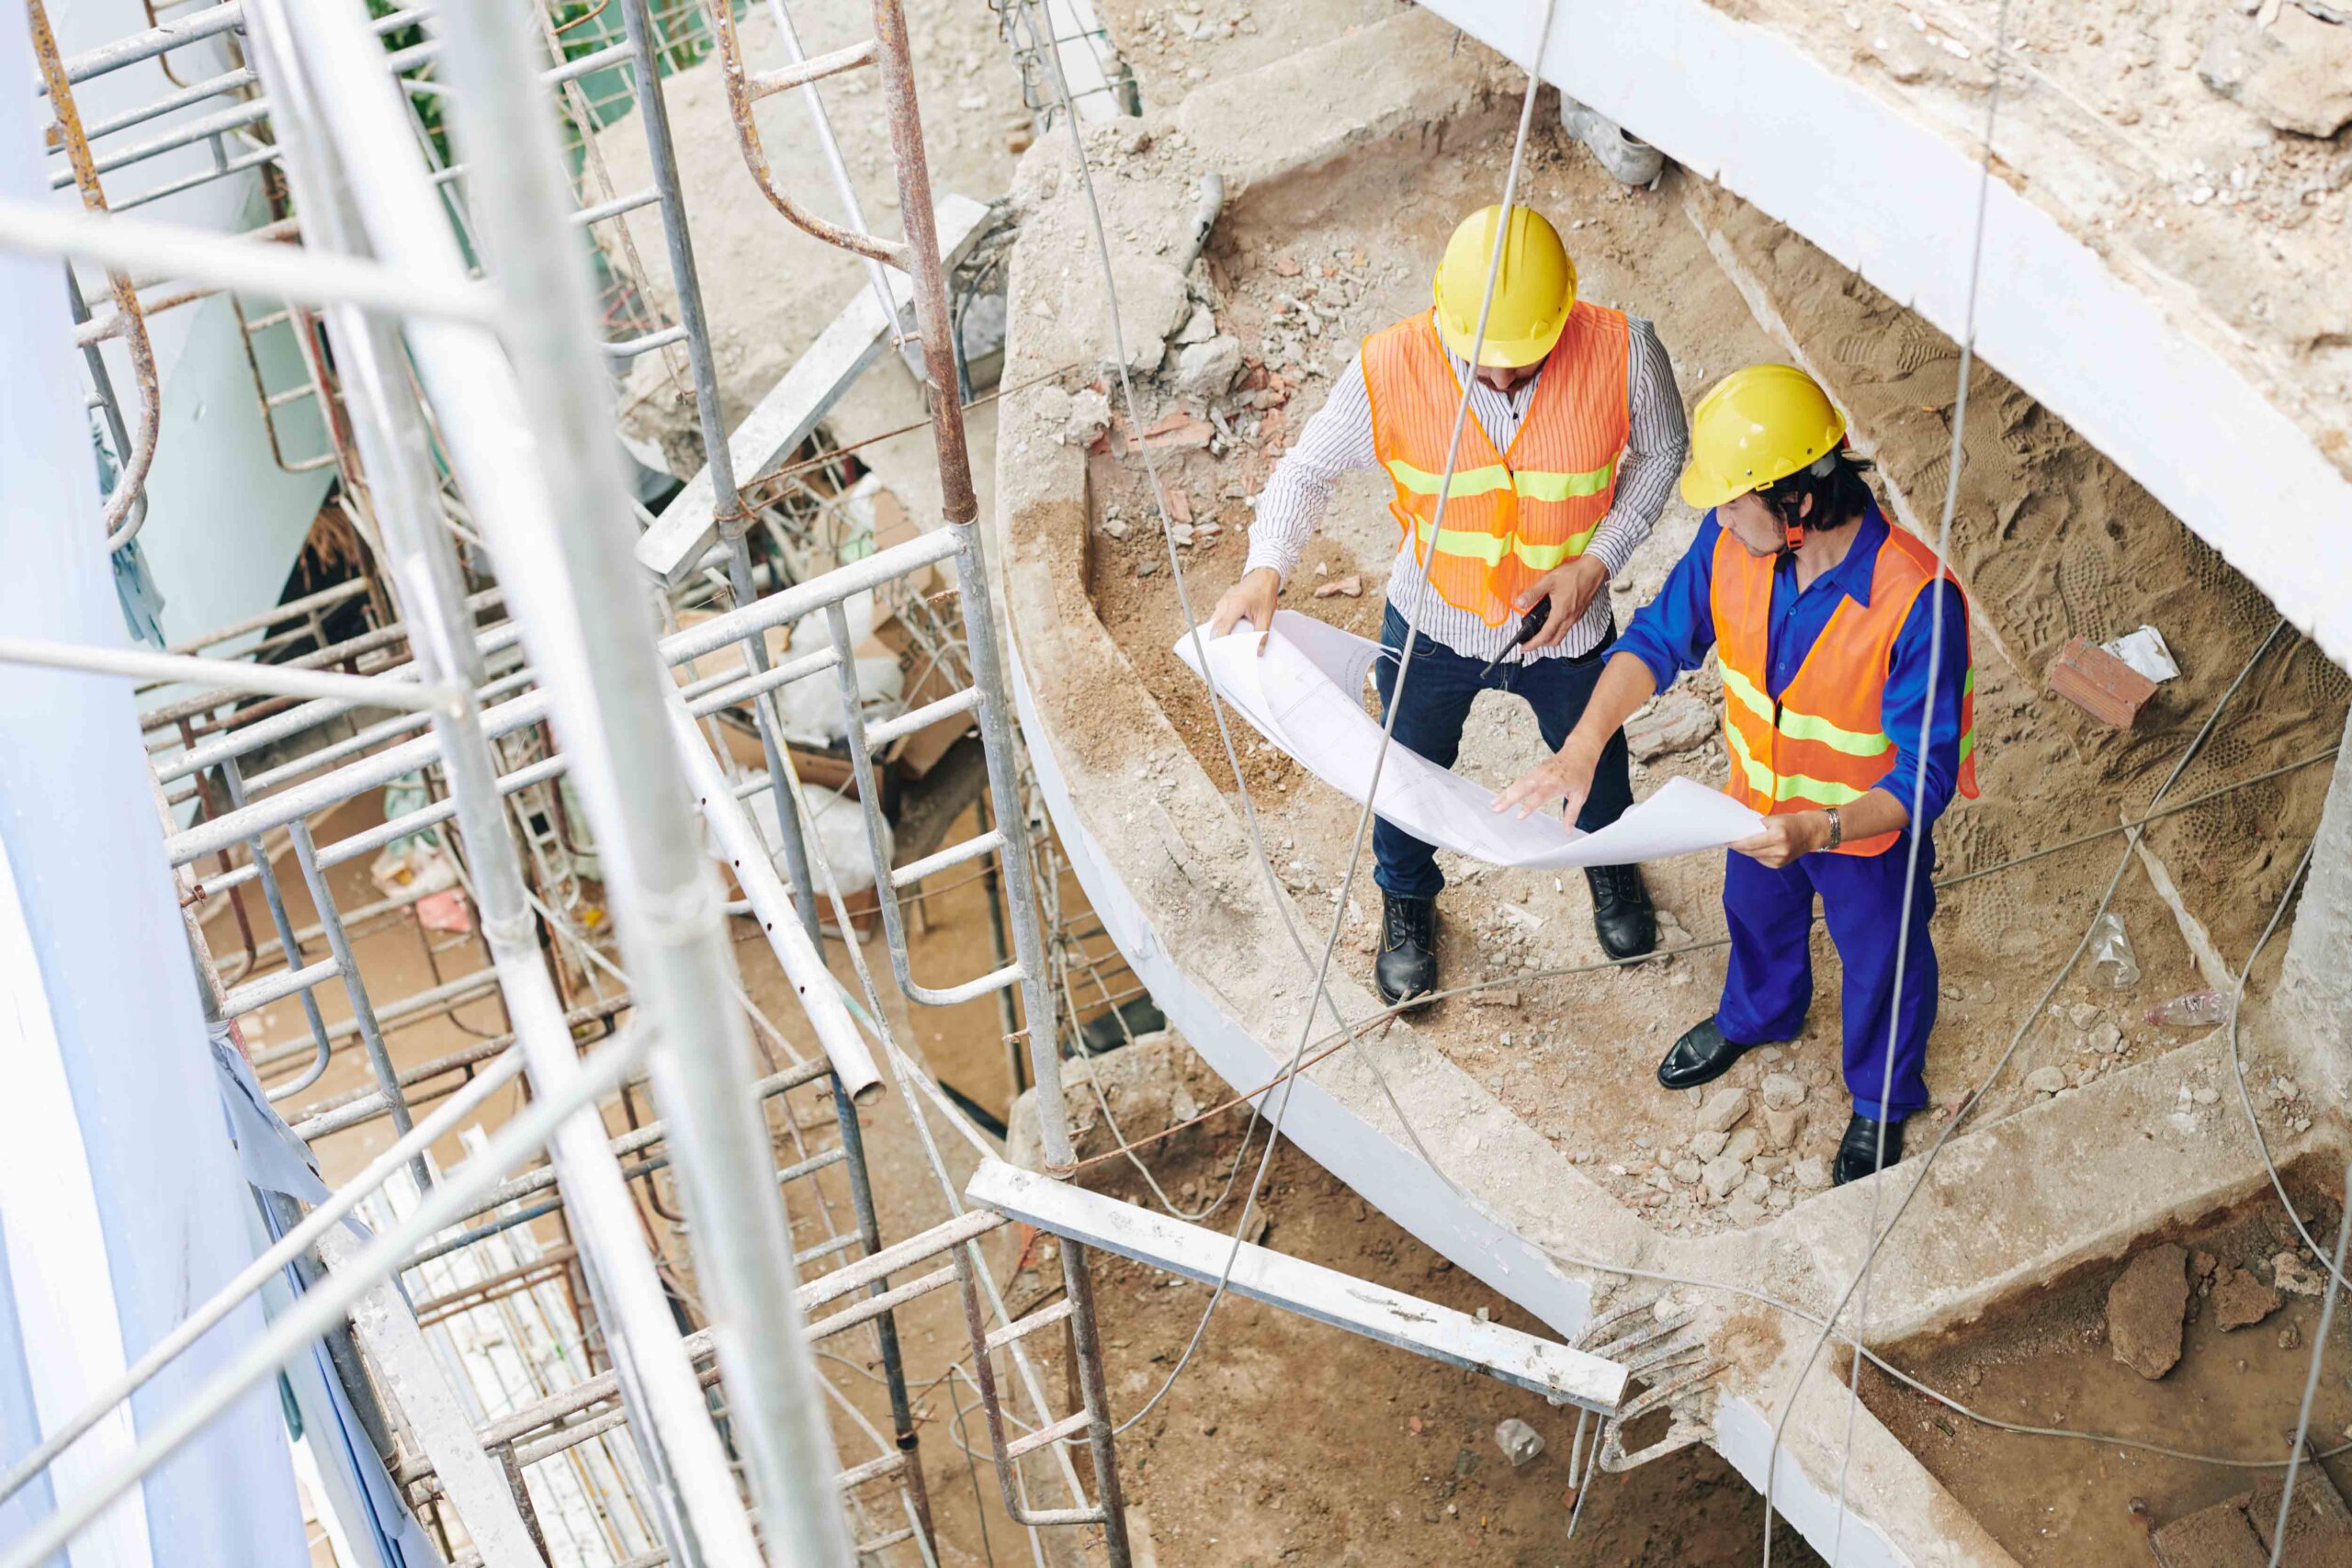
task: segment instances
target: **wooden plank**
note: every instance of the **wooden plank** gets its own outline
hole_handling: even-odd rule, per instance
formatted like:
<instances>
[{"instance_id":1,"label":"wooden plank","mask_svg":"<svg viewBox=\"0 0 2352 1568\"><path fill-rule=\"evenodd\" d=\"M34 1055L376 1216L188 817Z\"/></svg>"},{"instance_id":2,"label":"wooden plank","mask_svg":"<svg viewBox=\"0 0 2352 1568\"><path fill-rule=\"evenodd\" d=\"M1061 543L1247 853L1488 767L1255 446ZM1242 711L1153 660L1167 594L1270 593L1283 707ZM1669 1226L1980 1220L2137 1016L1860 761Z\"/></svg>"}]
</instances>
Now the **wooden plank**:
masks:
<instances>
[{"instance_id":1,"label":"wooden plank","mask_svg":"<svg viewBox=\"0 0 2352 1568\"><path fill-rule=\"evenodd\" d=\"M1309 1262L1245 1244L1234 1261L1229 1288L1235 1293L1605 1415L1613 1415L1623 1400L1628 1375L1621 1365ZM967 1186L968 1201L1057 1235L1206 1283L1219 1279L1233 1250L1232 1237L992 1159L983 1161Z\"/></svg>"},{"instance_id":2,"label":"wooden plank","mask_svg":"<svg viewBox=\"0 0 2352 1568\"><path fill-rule=\"evenodd\" d=\"M729 435L729 446L739 483L746 484L779 463L807 439L836 400L888 347L890 324L870 284L861 283L848 305L820 334ZM715 489L707 466L673 498L639 541L636 552L639 563L673 585L682 581L717 539ZM980 235L989 214L986 204L951 194L937 204L937 220L944 268L952 270ZM904 272L884 268L894 308L902 310L910 299L910 285Z\"/></svg>"}]
</instances>

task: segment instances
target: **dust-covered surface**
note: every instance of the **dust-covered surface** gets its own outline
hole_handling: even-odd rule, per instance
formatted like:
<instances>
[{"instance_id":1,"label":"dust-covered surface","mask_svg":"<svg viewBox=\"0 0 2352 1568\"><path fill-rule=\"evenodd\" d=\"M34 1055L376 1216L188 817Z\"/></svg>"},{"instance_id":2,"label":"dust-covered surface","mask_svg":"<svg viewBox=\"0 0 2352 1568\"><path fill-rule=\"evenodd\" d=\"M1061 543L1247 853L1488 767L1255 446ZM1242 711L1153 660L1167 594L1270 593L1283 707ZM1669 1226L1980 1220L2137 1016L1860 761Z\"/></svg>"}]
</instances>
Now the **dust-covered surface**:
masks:
<instances>
[{"instance_id":1,"label":"dust-covered surface","mask_svg":"<svg viewBox=\"0 0 2352 1568\"><path fill-rule=\"evenodd\" d=\"M2337 468L2352 474L2352 279L2341 261L2352 235L2352 10L2333 0L2237 5L2103 0L2064 6L2005 7L1996 0L1862 0L1830 10L1784 0L1721 0L1721 9L1775 28L1833 71L1932 121L1954 142L1974 149L1983 129L1996 23L2005 15L2011 31L1995 138L1999 175L2232 362L2301 424Z\"/></svg>"},{"instance_id":2,"label":"dust-covered surface","mask_svg":"<svg viewBox=\"0 0 2352 1568\"><path fill-rule=\"evenodd\" d=\"M1236 1296L1219 1303L1201 1350L1165 1398L1120 1441L1128 1505L1145 1517L1160 1563L1272 1567L1279 1563L1487 1568L1707 1568L1748 1562L1762 1550L1762 1499L1723 1461L1701 1447L1593 1482L1573 1541L1565 1533L1576 1497L1566 1480L1577 1416L1526 1392ZM1262 1246L1549 1338L1543 1325L1406 1233L1288 1145L1275 1154L1250 1228ZM1208 1302L1209 1288L1101 1252L1093 1269L1112 1405L1121 1414L1140 1406L1168 1378ZM1262 1150L1263 1130L1242 1145L1243 1113L1231 1113L1142 1151L1159 1187L1187 1213L1211 1208L1240 1161L1229 1196L1199 1223L1231 1230ZM1219 1098L1215 1075L1179 1043L1146 1041L1099 1064L1115 1122L1128 1139L1152 1134ZM1100 1105L1073 1081L1066 1090L1081 1159L1113 1145ZM1082 1172L1087 1186L1148 1207L1156 1196L1132 1165L1112 1158ZM1544 1453L1516 1471L1497 1446L1496 1427L1508 1417L1525 1421L1544 1440ZM1774 1560L1804 1564L1821 1561L1783 1521L1774 1534Z\"/></svg>"},{"instance_id":3,"label":"dust-covered surface","mask_svg":"<svg viewBox=\"0 0 2352 1568\"><path fill-rule=\"evenodd\" d=\"M2135 817L2274 619L2258 593L2065 427L1996 376L1979 370L1951 553L1976 603L1981 801L1957 805L1936 835L1942 876L1976 872ZM1511 982L1416 1016L1415 1029L1623 1200L1668 1230L1756 1223L1803 1200L1845 1126L1849 1103L1838 1069L1837 963L1825 933L1815 932L1816 1009L1801 1041L1750 1055L1727 1079L1756 1100L1747 1173L1722 1193L1699 1179L1715 1142L1694 1124L1695 1100L1655 1089L1654 1063L1681 1030L1711 1013L1724 974L1720 949L1622 971L1543 981L1520 976L1600 960L1582 879L1477 866L1446 854L1440 948L1446 983ZM1427 266L1453 220L1499 188L1508 140L1454 129L1441 160L1333 166L1285 182L1280 202L1233 205L1193 281L1193 335L1238 338L1246 370L1230 395L1186 399L1168 376L1138 378L1193 615L1204 617L1245 558L1251 498L1363 334L1422 306ZM1737 365L1792 353L1752 312L1743 287L1769 306L1850 408L1902 514L1936 530L1957 384L1954 345L1786 231L1678 174L1657 193L1622 190L1540 117L1529 163L1530 197L1563 224L1589 297L1654 319L1690 400ZM1939 1123L1979 1083L2087 921L2123 844L2112 837L1951 888L1937 923L1944 996L1928 1074ZM1086 586L1097 613L1206 773L1233 797L1232 777L1199 683L1168 651L1185 626L1140 455L1123 414L1087 458L1092 525ZM2125 1067L2184 1038L2142 1018L2153 1004L2206 982L2175 914L2135 864L2116 898L2143 973L2125 991L2078 972L1986 1100L1994 1115ZM2220 955L2243 963L2318 814L2327 770L2318 765L2163 822L2149 845ZM2323 751L2340 728L2346 683L2335 667L2290 637L2246 685L2208 750L2174 788L2176 801ZM1242 728L1235 735L1273 867L1319 939L1347 864L1357 811ZM1395 536L1378 475L1351 476L1283 597L1290 607L1374 637ZM2042 691L2039 672L2068 636L2115 637L2145 621L2164 628L2184 667L2129 737L2103 730ZM1677 773L1719 784L1724 762L1713 722L1685 723L1721 701L1712 668L1663 700L1634 779L1641 795ZM1722 938L1719 862L1696 856L1646 868L1669 946ZM1460 771L1499 786L1542 756L1532 713L1492 694L1474 709ZM1621 623L1656 591L1699 521L1677 501L1613 593ZM1102 138L1100 182L1124 195L1135 181L1180 186L1184 149ZM1364 863L1348 894L1341 960L1367 976L1379 901ZM1793 1077L1804 1099L1761 1115L1764 1077ZM1164 761L1144 761L1139 781L1166 788ZM1712 253L1703 227L1714 227L1736 277Z\"/></svg>"},{"instance_id":4,"label":"dust-covered surface","mask_svg":"<svg viewBox=\"0 0 2352 1568\"><path fill-rule=\"evenodd\" d=\"M2325 1275L2267 1193L2256 1211L2182 1235L2189 1288L2180 1361L2154 1380L2120 1359L2111 1346L2109 1292L2132 1262L2120 1258L2011 1303L1949 1339L1883 1348L1894 1364L1984 1416L2023 1425L2127 1437L2190 1453L2263 1461L2284 1460L2312 1358L2322 1304L2313 1286ZM2094 1441L2004 1432L1954 1412L1868 1368L1861 1385L1865 1403L2021 1563L2071 1564L2149 1562L2149 1532L2267 1482L2275 1506L2277 1472L2193 1462ZM2321 1452L2343 1445L2352 1401L2341 1371L2352 1356L2352 1326L2340 1313L2333 1327L2309 1433ZM2338 1202L2316 1194L2335 1179L2330 1161L2312 1187L2290 1186L2314 1235L2334 1235ZM2324 1461L2334 1487L2352 1487L2352 1467L2340 1456ZM2232 1311L2238 1296L2254 1297L2253 1305Z\"/></svg>"}]
</instances>

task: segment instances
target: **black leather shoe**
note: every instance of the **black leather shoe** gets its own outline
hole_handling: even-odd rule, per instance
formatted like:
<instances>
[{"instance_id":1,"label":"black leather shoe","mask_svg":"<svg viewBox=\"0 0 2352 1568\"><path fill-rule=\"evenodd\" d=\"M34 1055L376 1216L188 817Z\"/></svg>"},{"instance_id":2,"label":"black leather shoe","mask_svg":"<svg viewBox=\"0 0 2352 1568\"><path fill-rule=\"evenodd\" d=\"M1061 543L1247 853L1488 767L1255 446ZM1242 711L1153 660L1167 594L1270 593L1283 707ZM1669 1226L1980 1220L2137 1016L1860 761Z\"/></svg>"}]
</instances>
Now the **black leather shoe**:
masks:
<instances>
[{"instance_id":1,"label":"black leather shoe","mask_svg":"<svg viewBox=\"0 0 2352 1568\"><path fill-rule=\"evenodd\" d=\"M1612 959L1624 960L1649 953L1657 946L1657 925L1653 905L1637 865L1587 867L1586 874L1593 898L1595 929L1603 949Z\"/></svg>"},{"instance_id":2,"label":"black leather shoe","mask_svg":"<svg viewBox=\"0 0 2352 1568\"><path fill-rule=\"evenodd\" d=\"M1840 1143L1833 1169L1833 1185L1842 1185L1875 1173L1898 1162L1901 1156L1904 1123L1898 1121L1883 1123L1854 1113ZM1883 1159L1880 1160L1880 1138L1883 1135Z\"/></svg>"},{"instance_id":3,"label":"black leather shoe","mask_svg":"<svg viewBox=\"0 0 2352 1568\"><path fill-rule=\"evenodd\" d=\"M1396 897L1385 893L1382 934L1374 971L1376 989L1391 1007L1437 988L1438 964L1435 953L1435 911L1433 899Z\"/></svg>"},{"instance_id":4,"label":"black leather shoe","mask_svg":"<svg viewBox=\"0 0 2352 1568\"><path fill-rule=\"evenodd\" d=\"M1666 1089L1678 1090L1699 1087L1719 1078L1751 1047L1727 1041L1712 1017L1690 1029L1679 1039L1661 1062L1657 1074L1658 1082Z\"/></svg>"}]
</instances>

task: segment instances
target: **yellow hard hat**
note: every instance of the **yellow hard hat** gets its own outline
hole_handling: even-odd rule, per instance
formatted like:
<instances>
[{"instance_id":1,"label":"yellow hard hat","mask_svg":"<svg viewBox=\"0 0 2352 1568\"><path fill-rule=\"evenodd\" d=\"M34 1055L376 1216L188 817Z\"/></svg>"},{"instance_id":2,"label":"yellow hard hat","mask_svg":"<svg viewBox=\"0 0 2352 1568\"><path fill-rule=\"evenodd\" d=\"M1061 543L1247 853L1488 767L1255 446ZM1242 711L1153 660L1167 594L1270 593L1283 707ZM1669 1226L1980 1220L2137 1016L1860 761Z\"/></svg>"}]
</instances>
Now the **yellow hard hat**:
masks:
<instances>
[{"instance_id":1,"label":"yellow hard hat","mask_svg":"<svg viewBox=\"0 0 2352 1568\"><path fill-rule=\"evenodd\" d=\"M1577 298L1577 272L1555 227L1541 215L1524 206L1510 209L1483 341L1477 330L1498 229L1503 227L1504 208L1489 205L1463 220L1453 232L1433 279L1436 322L1442 340L1459 356L1469 360L1477 343L1476 365L1514 369L1540 362L1558 341Z\"/></svg>"},{"instance_id":2,"label":"yellow hard hat","mask_svg":"<svg viewBox=\"0 0 2352 1568\"><path fill-rule=\"evenodd\" d=\"M1815 379L1800 368L1781 364L1758 364L1732 373L1706 393L1697 405L1691 418L1689 462L1680 479L1680 495L1694 508L1712 508L1800 471L1840 446L1846 428L1843 417Z\"/></svg>"}]
</instances>

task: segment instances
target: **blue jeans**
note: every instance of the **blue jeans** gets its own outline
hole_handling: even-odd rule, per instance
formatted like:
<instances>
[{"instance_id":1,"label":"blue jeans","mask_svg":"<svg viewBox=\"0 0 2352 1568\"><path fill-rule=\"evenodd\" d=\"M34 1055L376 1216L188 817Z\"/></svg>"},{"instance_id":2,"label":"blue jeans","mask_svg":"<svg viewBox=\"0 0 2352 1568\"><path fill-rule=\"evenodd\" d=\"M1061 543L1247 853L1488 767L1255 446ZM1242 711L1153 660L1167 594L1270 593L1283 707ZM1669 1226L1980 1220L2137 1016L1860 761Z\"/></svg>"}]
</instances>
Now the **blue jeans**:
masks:
<instances>
[{"instance_id":1,"label":"blue jeans","mask_svg":"<svg viewBox=\"0 0 2352 1568\"><path fill-rule=\"evenodd\" d=\"M1800 1034L1814 995L1809 938L1815 893L1841 966L1842 1066L1856 1112L1873 1120L1900 1120L1929 1103L1923 1073L1927 1044L1939 1008L1939 969L1928 927L1937 904L1930 876L1935 863L1931 840L1921 846L1906 942L1901 942L1908 832L1877 856L1810 853L1776 871L1739 853L1727 853L1724 901L1731 939L1730 962L1716 1022L1725 1039L1742 1045L1789 1041ZM1895 998L1898 944L1904 947L1899 1009ZM1889 1091L1889 1049L1894 1057Z\"/></svg>"},{"instance_id":2,"label":"blue jeans","mask_svg":"<svg viewBox=\"0 0 2352 1568\"><path fill-rule=\"evenodd\" d=\"M1402 704L1396 716L1394 740L1449 769L1458 757L1464 721L1476 694L1484 688L1509 692L1524 698L1536 716L1544 742L1556 751L1579 719L1606 663L1606 652L1615 635L1613 626L1597 649L1585 658L1545 658L1521 662L1506 660L1482 679L1485 661L1464 657L1423 634L1418 634ZM1373 835L1377 886L1393 897L1433 898L1443 886L1433 846L1377 818ZM1622 730L1609 740L1596 771L1590 795L1579 814L1576 826L1589 832L1613 823L1632 804L1628 750ZM1393 696L1398 660L1407 629L1404 615L1392 604L1385 609L1382 632L1383 654L1374 663L1374 680L1385 715Z\"/></svg>"}]
</instances>

